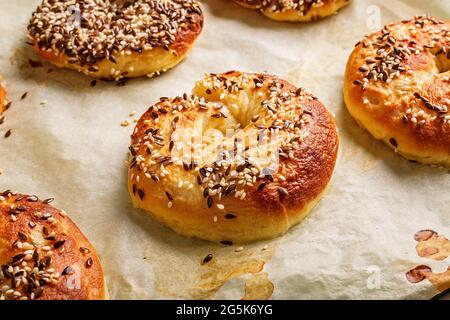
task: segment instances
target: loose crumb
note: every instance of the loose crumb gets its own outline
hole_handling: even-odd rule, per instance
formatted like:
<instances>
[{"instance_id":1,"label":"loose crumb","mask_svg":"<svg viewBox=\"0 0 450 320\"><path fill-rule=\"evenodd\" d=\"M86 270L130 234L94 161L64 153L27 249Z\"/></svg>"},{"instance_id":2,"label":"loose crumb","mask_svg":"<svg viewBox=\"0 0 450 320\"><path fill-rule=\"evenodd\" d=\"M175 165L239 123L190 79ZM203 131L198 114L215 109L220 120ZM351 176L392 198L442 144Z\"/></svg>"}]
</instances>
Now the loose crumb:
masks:
<instances>
[{"instance_id":1,"label":"loose crumb","mask_svg":"<svg viewBox=\"0 0 450 320\"><path fill-rule=\"evenodd\" d=\"M12 129L8 129L10 130L7 130L4 136L4 138L9 138L10 137L12 133Z\"/></svg>"}]
</instances>

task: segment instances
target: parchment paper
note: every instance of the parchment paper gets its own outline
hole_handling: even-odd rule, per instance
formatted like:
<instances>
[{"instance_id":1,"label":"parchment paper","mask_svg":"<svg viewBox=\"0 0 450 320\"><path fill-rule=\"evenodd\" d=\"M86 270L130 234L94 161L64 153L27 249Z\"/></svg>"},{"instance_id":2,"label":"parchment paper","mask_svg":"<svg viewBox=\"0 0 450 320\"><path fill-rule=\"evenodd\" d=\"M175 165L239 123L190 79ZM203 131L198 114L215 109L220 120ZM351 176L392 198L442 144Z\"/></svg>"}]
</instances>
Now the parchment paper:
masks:
<instances>
[{"instance_id":1,"label":"parchment paper","mask_svg":"<svg viewBox=\"0 0 450 320\"><path fill-rule=\"evenodd\" d=\"M205 16L204 30L189 57L175 69L157 78L131 80L123 87L100 81L95 88L90 86L91 79L72 71L54 70L47 63L41 68L31 68L27 60L34 55L25 43L27 22L39 0L0 0L0 70L12 105L0 130L0 188L38 195L42 198L55 197L54 205L67 211L96 247L102 261L111 299L214 298L218 299L243 298L304 299L312 298L331 299L430 298L439 292L428 280L413 285L406 280L405 273L419 264L427 264L436 272L446 272L450 260L437 261L417 256L413 234L422 229L432 229L442 235L450 236L450 173L446 170L408 162L360 129L346 111L341 93L345 63L355 43L376 26L376 14L379 10L382 25L428 12L440 18L450 18L449 0L356 1L333 17L316 23L304 24L277 23L226 0L203 1ZM341 142L339 159L331 186L327 194L306 220L279 239L245 246L243 251L235 252L236 246L226 247L178 236L131 206L126 188L126 157L134 120L161 96L174 96L191 90L195 81L208 72L223 72L231 69L275 74L315 93L336 116ZM209 253L215 254L212 262L202 267L200 261ZM5 140L2 134L12 128L12 136ZM119 125L126 119L133 124L126 128ZM19 99L25 91L29 94L23 101ZM131 111L137 111L135 116L129 117Z\"/></svg>"}]
</instances>

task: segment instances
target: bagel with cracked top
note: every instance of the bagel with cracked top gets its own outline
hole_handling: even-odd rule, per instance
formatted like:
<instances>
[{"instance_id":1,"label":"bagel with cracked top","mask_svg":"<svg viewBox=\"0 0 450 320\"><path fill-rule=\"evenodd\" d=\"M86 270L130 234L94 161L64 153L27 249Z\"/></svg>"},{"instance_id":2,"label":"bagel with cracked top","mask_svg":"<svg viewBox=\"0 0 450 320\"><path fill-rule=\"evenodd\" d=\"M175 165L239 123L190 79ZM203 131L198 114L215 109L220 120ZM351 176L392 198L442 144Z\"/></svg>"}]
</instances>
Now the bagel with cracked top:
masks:
<instances>
[{"instance_id":1,"label":"bagel with cracked top","mask_svg":"<svg viewBox=\"0 0 450 320\"><path fill-rule=\"evenodd\" d=\"M332 175L338 151L338 135L333 117L316 97L308 92L274 76L231 71L223 74L210 74L196 84L192 93L172 98L165 97L148 109L141 117L132 135L129 166L128 187L134 206L145 210L158 221L183 235L229 244L272 238L282 235L306 216L323 195Z\"/></svg>"}]
</instances>

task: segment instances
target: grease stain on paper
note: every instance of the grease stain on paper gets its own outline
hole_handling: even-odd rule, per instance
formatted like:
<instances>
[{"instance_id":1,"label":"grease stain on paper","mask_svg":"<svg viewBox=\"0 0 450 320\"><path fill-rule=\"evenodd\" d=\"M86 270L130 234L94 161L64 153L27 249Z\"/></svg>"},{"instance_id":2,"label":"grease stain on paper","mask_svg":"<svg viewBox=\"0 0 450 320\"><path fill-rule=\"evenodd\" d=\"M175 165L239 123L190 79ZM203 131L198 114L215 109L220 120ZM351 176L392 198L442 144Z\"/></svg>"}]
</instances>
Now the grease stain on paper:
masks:
<instances>
[{"instance_id":1,"label":"grease stain on paper","mask_svg":"<svg viewBox=\"0 0 450 320\"><path fill-rule=\"evenodd\" d=\"M442 261L450 256L450 241L444 236L432 230L426 229L427 230L422 230L416 233L414 237L417 242L416 248L417 256L438 261ZM425 265L420 265L410 270L406 274L406 279L411 283L418 283L426 279L439 291L442 292L450 288L450 265L445 272L439 273L433 272L429 266Z\"/></svg>"},{"instance_id":2,"label":"grease stain on paper","mask_svg":"<svg viewBox=\"0 0 450 320\"><path fill-rule=\"evenodd\" d=\"M274 287L273 283L269 280L267 272L263 272L254 275L246 281L245 286L245 294L242 300L266 300L270 299L274 291Z\"/></svg>"},{"instance_id":3,"label":"grease stain on paper","mask_svg":"<svg viewBox=\"0 0 450 320\"><path fill-rule=\"evenodd\" d=\"M232 247L228 248L219 248L213 254L213 259L209 262L203 265L200 263L202 258L189 259L189 263L181 263L177 265L165 265L165 263L158 263L155 270L155 287L158 292L164 296L170 298L195 299L211 299L222 288L224 284L233 279L249 274L253 276L246 285L245 292L245 296L250 299L252 297L263 299L265 297L269 298L272 294L273 290L268 283L268 278L262 272L266 263L272 258L275 252L275 245L266 246L254 245L251 247L247 248L241 252L235 252Z\"/></svg>"}]
</instances>

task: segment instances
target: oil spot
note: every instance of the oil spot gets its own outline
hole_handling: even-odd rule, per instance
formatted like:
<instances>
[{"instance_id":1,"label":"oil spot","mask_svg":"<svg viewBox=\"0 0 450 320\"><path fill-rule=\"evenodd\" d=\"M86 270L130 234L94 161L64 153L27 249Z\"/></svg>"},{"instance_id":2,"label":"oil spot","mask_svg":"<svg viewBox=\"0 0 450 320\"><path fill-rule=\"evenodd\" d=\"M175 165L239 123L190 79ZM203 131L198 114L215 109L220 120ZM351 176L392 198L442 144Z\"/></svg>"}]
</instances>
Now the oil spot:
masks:
<instances>
[{"instance_id":1,"label":"oil spot","mask_svg":"<svg viewBox=\"0 0 450 320\"><path fill-rule=\"evenodd\" d=\"M428 273L432 272L431 268L425 265L420 265L410 270L406 273L406 276L407 280L411 283L418 283L424 280L425 278L425 274Z\"/></svg>"},{"instance_id":2,"label":"oil spot","mask_svg":"<svg viewBox=\"0 0 450 320\"><path fill-rule=\"evenodd\" d=\"M416 246L416 251L419 257L441 261L450 256L450 241L445 237L432 230L425 229L418 232L414 235L414 239L418 242ZM450 267L447 267L447 271L440 273L433 272L431 268L425 265L420 265L408 271L405 275L407 280L411 283L418 283L426 279L440 292L450 289Z\"/></svg>"},{"instance_id":3,"label":"oil spot","mask_svg":"<svg viewBox=\"0 0 450 320\"><path fill-rule=\"evenodd\" d=\"M250 279L246 281L245 286L245 294L242 300L266 300L270 299L272 295L274 290L274 286L272 282L268 278L268 274L265 272L253 275Z\"/></svg>"},{"instance_id":4,"label":"oil spot","mask_svg":"<svg viewBox=\"0 0 450 320\"><path fill-rule=\"evenodd\" d=\"M435 260L440 261L444 260L450 256L450 241L445 237L436 233L429 236L426 240L421 240L417 242L416 249L417 253L420 257L424 257ZM424 235L424 233L421 234Z\"/></svg>"},{"instance_id":5,"label":"oil spot","mask_svg":"<svg viewBox=\"0 0 450 320\"><path fill-rule=\"evenodd\" d=\"M221 289L224 284L233 279L249 274L259 274L263 269L266 263L273 257L275 250L275 245L269 245L265 250L265 246L260 244L247 245L244 250L236 253L233 247L224 247L207 250L215 257L208 263L203 266L200 262L205 256L204 252L198 256L194 254L187 254L182 258L172 257L178 261L176 262L172 260L163 261L159 258L158 266L154 269L155 277L155 289L164 297L176 299L211 299Z\"/></svg>"}]
</instances>

